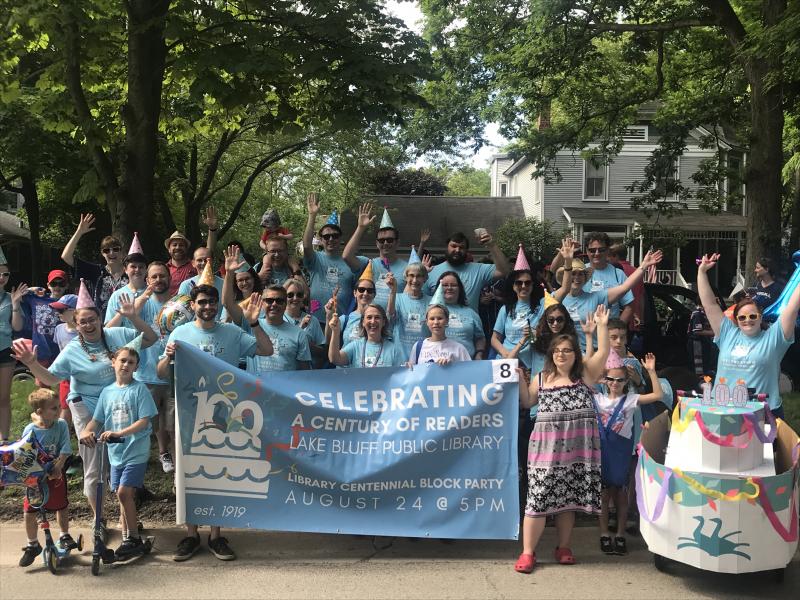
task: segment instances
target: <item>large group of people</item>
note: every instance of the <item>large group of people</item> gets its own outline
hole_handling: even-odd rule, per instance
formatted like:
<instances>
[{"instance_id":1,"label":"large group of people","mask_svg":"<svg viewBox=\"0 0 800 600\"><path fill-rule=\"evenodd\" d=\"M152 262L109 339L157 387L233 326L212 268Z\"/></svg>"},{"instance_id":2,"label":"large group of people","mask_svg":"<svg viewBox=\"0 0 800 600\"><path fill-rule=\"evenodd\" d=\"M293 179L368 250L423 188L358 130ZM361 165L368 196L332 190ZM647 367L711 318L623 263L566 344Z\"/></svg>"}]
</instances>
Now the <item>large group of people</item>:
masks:
<instances>
[{"instance_id":1,"label":"large group of people","mask_svg":"<svg viewBox=\"0 0 800 600\"><path fill-rule=\"evenodd\" d=\"M468 237L459 231L448 236L444 259L437 263L424 248L431 232L421 230L419 245L401 258L400 234L385 209L376 231L376 257L357 255L363 236L378 217L368 203L358 209L355 234L344 245L336 211L317 229L321 205L316 193L307 198L308 219L302 237L302 260L292 258L289 242L293 237L271 210L264 217L259 262L238 242L230 242L215 265L216 211L207 212L208 243L191 250L191 241L177 230L164 241L167 257L147 257L136 237L125 255L119 239L108 235L100 241L101 265L75 257L76 244L95 227L93 215L83 215L61 256L69 269L50 271L46 288L32 292L23 282L7 291L10 275L4 256L0 262L0 438L10 436L10 385L15 360L25 364L42 387L31 395L32 426L58 462L48 483L53 489L67 485L61 468L69 447L63 442L65 422L79 439L85 496L94 511L94 485L102 477L100 455L109 436L125 437L124 446L109 448L111 486L119 498L123 541L117 553L131 557L142 551L132 493L143 485L151 432L156 436L162 470L174 472L174 411L171 365L177 346L192 345L256 376L268 377L270 372L328 368L398 367L497 358L518 359L520 378L520 466L525 495L523 550L514 567L518 572L531 573L536 561L536 548L548 516L554 516L559 538L555 556L560 565L575 563L570 541L576 511L600 515L600 547L608 554L626 553L624 532L627 491L639 406L663 399L652 354L639 361L627 346L627 332L637 330L641 316L638 308L645 271L661 262L661 251L648 252L636 268L625 261L624 247L613 247L607 233L590 233L585 241L588 263L576 255L582 245L565 238L547 269L532 265L521 244L513 266L485 227L475 229L476 241L486 248L490 262L473 262ZM769 328L762 322L763 296L776 294L768 261L758 264L759 290L736 304L732 320L724 316L708 283L707 273L720 257L704 256L698 267L698 289L707 320L720 350L718 375L732 381L741 378L768 395L772 412L782 415L777 366L794 337L800 292L795 289L777 324ZM193 319L167 332L160 321L162 310L175 295L187 295ZM202 547L197 526L190 523L172 558L179 562L190 558ZM503 301L487 331L481 300L487 287L499 281ZM53 493L48 507L58 512L62 546L71 548L65 493ZM207 548L222 561L236 558L218 527L211 528ZM34 521L20 565L30 564L40 550ZM610 528L607 513L612 502L619 516L615 532ZM612 265L608 255L620 256L625 270ZM23 332L31 341L11 338Z\"/></svg>"}]
</instances>

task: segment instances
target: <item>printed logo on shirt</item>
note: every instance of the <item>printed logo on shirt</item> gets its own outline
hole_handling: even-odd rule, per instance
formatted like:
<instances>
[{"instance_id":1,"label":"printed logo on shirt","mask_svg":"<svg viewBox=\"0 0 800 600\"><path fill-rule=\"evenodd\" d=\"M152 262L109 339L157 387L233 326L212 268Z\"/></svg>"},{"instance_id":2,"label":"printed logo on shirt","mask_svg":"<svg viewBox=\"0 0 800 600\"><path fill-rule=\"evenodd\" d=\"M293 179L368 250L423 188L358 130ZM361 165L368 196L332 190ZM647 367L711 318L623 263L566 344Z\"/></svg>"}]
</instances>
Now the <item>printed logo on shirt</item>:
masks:
<instances>
[{"instance_id":1,"label":"printed logo on shirt","mask_svg":"<svg viewBox=\"0 0 800 600\"><path fill-rule=\"evenodd\" d=\"M373 367L376 363L376 357L374 356L369 356L364 358L364 366L367 367Z\"/></svg>"},{"instance_id":2,"label":"printed logo on shirt","mask_svg":"<svg viewBox=\"0 0 800 600\"><path fill-rule=\"evenodd\" d=\"M750 347L746 345L738 344L730 351L730 356L734 358L743 358L747 356L750 351Z\"/></svg>"},{"instance_id":3,"label":"printed logo on shirt","mask_svg":"<svg viewBox=\"0 0 800 600\"><path fill-rule=\"evenodd\" d=\"M224 353L225 348L215 340L211 338L207 338L196 345L202 351L206 353L210 354L214 356L218 356Z\"/></svg>"},{"instance_id":4,"label":"printed logo on shirt","mask_svg":"<svg viewBox=\"0 0 800 600\"><path fill-rule=\"evenodd\" d=\"M406 331L422 331L422 317L420 313L409 313L406 320L405 325Z\"/></svg>"},{"instance_id":5,"label":"printed logo on shirt","mask_svg":"<svg viewBox=\"0 0 800 600\"><path fill-rule=\"evenodd\" d=\"M340 271L337 267L333 266L328 266L326 273L326 280L328 283L335 284L339 282L340 276Z\"/></svg>"},{"instance_id":6,"label":"printed logo on shirt","mask_svg":"<svg viewBox=\"0 0 800 600\"><path fill-rule=\"evenodd\" d=\"M594 292L595 291L601 291L606 288L605 287L604 282L601 280L593 279L592 282L592 286L591 290Z\"/></svg>"},{"instance_id":7,"label":"printed logo on shirt","mask_svg":"<svg viewBox=\"0 0 800 600\"><path fill-rule=\"evenodd\" d=\"M451 313L449 317L449 327L456 328L462 328L464 325L459 315Z\"/></svg>"},{"instance_id":8,"label":"printed logo on shirt","mask_svg":"<svg viewBox=\"0 0 800 600\"><path fill-rule=\"evenodd\" d=\"M113 430L118 431L130 425L131 418L129 406L123 401L116 401L112 407L112 424Z\"/></svg>"},{"instance_id":9,"label":"printed logo on shirt","mask_svg":"<svg viewBox=\"0 0 800 600\"><path fill-rule=\"evenodd\" d=\"M36 304L34 312L34 318L38 331L45 336L52 337L55 327L60 323L60 319L55 311L51 308L49 304Z\"/></svg>"}]
</instances>

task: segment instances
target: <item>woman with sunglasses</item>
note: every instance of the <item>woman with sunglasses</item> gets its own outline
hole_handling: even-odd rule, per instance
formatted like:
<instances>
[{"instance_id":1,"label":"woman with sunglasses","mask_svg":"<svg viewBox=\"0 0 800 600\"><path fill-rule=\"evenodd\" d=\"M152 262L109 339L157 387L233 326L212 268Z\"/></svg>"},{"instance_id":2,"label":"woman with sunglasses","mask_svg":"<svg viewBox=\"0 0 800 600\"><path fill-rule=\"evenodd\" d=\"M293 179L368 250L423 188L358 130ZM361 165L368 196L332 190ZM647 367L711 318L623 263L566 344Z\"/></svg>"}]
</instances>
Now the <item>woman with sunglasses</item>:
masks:
<instances>
[{"instance_id":1,"label":"woman with sunglasses","mask_svg":"<svg viewBox=\"0 0 800 600\"><path fill-rule=\"evenodd\" d=\"M523 528L523 550L515 565L516 572L531 573L536 562L535 551L544 529L547 515L554 515L558 540L554 558L561 565L575 564L575 558L569 545L575 518L575 510L595 515L600 512L601 481L599 432L594 409L592 386L603 376L609 351L608 312L603 304L596 308L594 316L597 325L598 351L584 362L576 337L568 335L556 335L548 348L544 368L531 382L530 387L520 386L520 403L524 408L539 403L539 411L529 445L528 477L529 481Z\"/></svg>"},{"instance_id":2,"label":"woman with sunglasses","mask_svg":"<svg viewBox=\"0 0 800 600\"><path fill-rule=\"evenodd\" d=\"M376 294L376 285L373 279L372 263L368 263L357 282L353 292L355 307L353 311L340 316L342 335L341 339L343 345L360 338L362 334L360 325L364 312L369 305L374 303ZM395 313L395 304L397 288L397 282L392 272L388 272L385 276L385 281L389 289L389 297L385 312L390 315ZM326 318L328 323L333 313L342 307L334 307L334 302L332 297L326 304L325 308ZM325 332L327 340L330 336L330 329L326 326Z\"/></svg>"},{"instance_id":3,"label":"woman with sunglasses","mask_svg":"<svg viewBox=\"0 0 800 600\"><path fill-rule=\"evenodd\" d=\"M305 281L298 277L287 279L282 285L287 291L287 306L284 315L285 321L301 328L308 337L310 350L316 368L327 358L327 352L325 335L317 319L305 311L305 306L309 299L309 289Z\"/></svg>"},{"instance_id":4,"label":"woman with sunglasses","mask_svg":"<svg viewBox=\"0 0 800 600\"><path fill-rule=\"evenodd\" d=\"M445 304L449 312L449 318L446 333L447 338L460 342L467 350L473 360L482 360L486 358L486 340L483 330L482 323L478 314L475 310L468 306L465 288L458 274L453 271L446 271L439 277L438 284L442 288Z\"/></svg>"},{"instance_id":5,"label":"woman with sunglasses","mask_svg":"<svg viewBox=\"0 0 800 600\"><path fill-rule=\"evenodd\" d=\"M332 364L342 367L367 368L401 366L404 362L404 354L399 345L394 343L391 337L387 315L381 306L371 303L364 311L360 324L360 336L356 339L347 343L340 349L341 322L337 314L333 313L327 327L331 330L331 339L328 349L328 358Z\"/></svg>"},{"instance_id":6,"label":"woman with sunglasses","mask_svg":"<svg viewBox=\"0 0 800 600\"><path fill-rule=\"evenodd\" d=\"M745 297L736 304L733 313L733 321L727 318L718 304L708 279L708 271L714 267L720 258L720 253L703 256L698 266L697 283L699 296L719 348L719 353L715 385L722 377L731 382L744 380L748 388L753 388L758 393L768 393L768 403L775 417L785 418L779 388L780 364L784 355L794 341L795 325L800 307L800 286L796 287L781 311L779 319L768 328L762 319L762 312L754 299Z\"/></svg>"}]
</instances>

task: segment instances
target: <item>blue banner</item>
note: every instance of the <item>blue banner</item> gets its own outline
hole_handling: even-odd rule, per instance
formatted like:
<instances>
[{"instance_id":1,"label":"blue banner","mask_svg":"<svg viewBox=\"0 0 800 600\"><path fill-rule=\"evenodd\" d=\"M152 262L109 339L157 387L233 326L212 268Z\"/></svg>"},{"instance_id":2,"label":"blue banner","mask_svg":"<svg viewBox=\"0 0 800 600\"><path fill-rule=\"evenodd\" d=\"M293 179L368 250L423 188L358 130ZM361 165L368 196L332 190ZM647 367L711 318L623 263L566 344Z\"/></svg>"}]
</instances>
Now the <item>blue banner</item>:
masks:
<instances>
[{"instance_id":1,"label":"blue banner","mask_svg":"<svg viewBox=\"0 0 800 600\"><path fill-rule=\"evenodd\" d=\"M210 355L182 343L176 354L177 452L178 522L237 528L439 538L517 539L519 518L517 452L518 383L515 360L477 361L446 366L424 365L413 368L379 368L276 372L260 378L232 367Z\"/></svg>"}]
</instances>

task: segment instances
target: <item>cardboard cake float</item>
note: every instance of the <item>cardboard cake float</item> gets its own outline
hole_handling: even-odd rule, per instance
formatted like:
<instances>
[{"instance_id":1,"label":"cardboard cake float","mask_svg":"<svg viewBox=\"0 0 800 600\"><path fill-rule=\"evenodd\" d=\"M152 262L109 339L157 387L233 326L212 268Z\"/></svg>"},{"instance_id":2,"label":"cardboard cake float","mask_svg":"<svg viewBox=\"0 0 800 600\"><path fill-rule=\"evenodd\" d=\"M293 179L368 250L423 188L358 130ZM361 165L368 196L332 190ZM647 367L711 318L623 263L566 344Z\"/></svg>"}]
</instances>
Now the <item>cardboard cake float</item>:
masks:
<instances>
[{"instance_id":1,"label":"cardboard cake float","mask_svg":"<svg viewBox=\"0 0 800 600\"><path fill-rule=\"evenodd\" d=\"M648 423L641 437L636 478L641 533L654 557L658 568L663 568L669 559L707 570L723 573L771 571L779 578L795 553L798 542L798 458L800 439L784 421L774 419L765 402L751 400L743 381L731 388L722 380L713 391L707 379L701 396L690 396L678 391L679 401L671 419L666 412Z\"/></svg>"}]
</instances>

